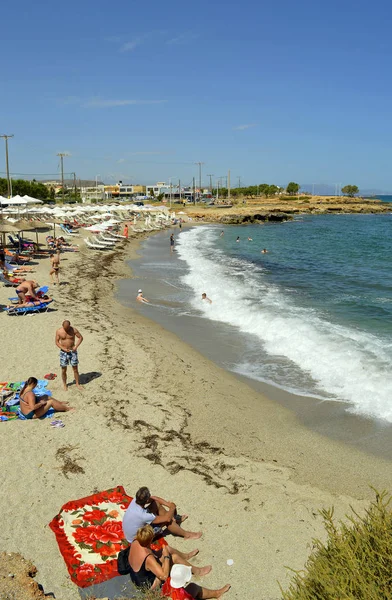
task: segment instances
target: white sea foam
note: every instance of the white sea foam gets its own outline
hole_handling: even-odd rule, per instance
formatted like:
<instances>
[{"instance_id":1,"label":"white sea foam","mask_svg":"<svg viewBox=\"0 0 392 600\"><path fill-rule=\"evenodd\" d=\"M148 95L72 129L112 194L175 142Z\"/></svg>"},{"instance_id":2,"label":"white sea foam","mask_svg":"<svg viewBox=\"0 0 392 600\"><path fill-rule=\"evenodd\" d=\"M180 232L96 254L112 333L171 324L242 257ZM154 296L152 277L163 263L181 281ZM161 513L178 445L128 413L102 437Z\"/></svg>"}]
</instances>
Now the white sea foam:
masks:
<instances>
[{"instance_id":1,"label":"white sea foam","mask_svg":"<svg viewBox=\"0 0 392 600\"><path fill-rule=\"evenodd\" d=\"M286 361L313 381L315 389L321 390L333 398L350 403L351 409L357 413L382 419L392 422L392 346L385 341L363 331L330 322L317 311L296 305L295 298L276 286L266 285L262 268L240 259L232 259L215 248L213 242L217 236L215 228L202 227L185 232L179 237L177 248L179 257L186 261L189 271L182 279L195 293L193 306L204 314L206 318L236 326L242 333L256 335L262 350L277 359ZM201 292L205 292L214 301L211 305L200 300ZM249 375L258 378L258 374L250 369Z\"/></svg>"}]
</instances>

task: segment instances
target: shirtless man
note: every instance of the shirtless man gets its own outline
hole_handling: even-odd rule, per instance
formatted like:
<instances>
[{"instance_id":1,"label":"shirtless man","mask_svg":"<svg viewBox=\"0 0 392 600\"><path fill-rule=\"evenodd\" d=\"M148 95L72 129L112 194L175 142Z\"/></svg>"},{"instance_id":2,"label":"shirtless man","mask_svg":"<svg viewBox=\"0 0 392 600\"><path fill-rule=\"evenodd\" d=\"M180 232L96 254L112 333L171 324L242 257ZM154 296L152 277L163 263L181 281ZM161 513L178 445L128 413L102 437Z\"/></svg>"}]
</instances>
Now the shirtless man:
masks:
<instances>
[{"instance_id":1,"label":"shirtless man","mask_svg":"<svg viewBox=\"0 0 392 600\"><path fill-rule=\"evenodd\" d=\"M149 303L149 300L143 296L142 290L140 289L139 288L138 293L136 300L143 303Z\"/></svg>"},{"instance_id":2,"label":"shirtless man","mask_svg":"<svg viewBox=\"0 0 392 600\"><path fill-rule=\"evenodd\" d=\"M78 389L82 390L84 388L80 385L78 367L78 357L77 350L83 340L83 337L77 329L71 326L70 321L65 320L60 328L56 332L55 341L56 345L60 350L60 364L62 371L62 379L64 390L67 391L67 369L68 365L72 365L76 385Z\"/></svg>"},{"instance_id":3,"label":"shirtless man","mask_svg":"<svg viewBox=\"0 0 392 600\"><path fill-rule=\"evenodd\" d=\"M59 280L60 258L60 250L58 247L57 250L50 256L51 266L50 274L51 280L54 285L57 283L59 286ZM53 280L55 279L56 281Z\"/></svg>"},{"instance_id":4,"label":"shirtless man","mask_svg":"<svg viewBox=\"0 0 392 600\"><path fill-rule=\"evenodd\" d=\"M212 304L212 300L206 296L206 293L202 293L202 299L203 301L207 301L210 304Z\"/></svg>"},{"instance_id":5,"label":"shirtless man","mask_svg":"<svg viewBox=\"0 0 392 600\"><path fill-rule=\"evenodd\" d=\"M35 293L35 289L39 287L39 285L36 281L32 280L26 280L19 284L15 290L18 297L18 304L24 304L29 300L25 297L27 296L33 299L33 300L37 300L37 297Z\"/></svg>"}]
</instances>

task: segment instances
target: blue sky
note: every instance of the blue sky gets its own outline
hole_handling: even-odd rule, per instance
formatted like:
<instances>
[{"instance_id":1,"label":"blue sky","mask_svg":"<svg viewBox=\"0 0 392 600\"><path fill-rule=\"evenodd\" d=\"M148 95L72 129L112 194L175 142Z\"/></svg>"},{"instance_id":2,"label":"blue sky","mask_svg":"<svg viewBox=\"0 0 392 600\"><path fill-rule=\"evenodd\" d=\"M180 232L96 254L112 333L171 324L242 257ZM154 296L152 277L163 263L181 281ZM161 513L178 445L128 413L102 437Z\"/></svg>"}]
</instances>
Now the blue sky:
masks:
<instances>
[{"instance_id":1,"label":"blue sky","mask_svg":"<svg viewBox=\"0 0 392 600\"><path fill-rule=\"evenodd\" d=\"M391 150L392 122L390 118L392 83L389 75L392 55L392 4L386 1L332 0L323 3L312 0L182 2L175 0L156 2L70 0L62 5L45 0L35 3L25 1L3 4L0 12L3 25L0 40L0 133L14 133L9 147L12 173L50 174L58 172L57 152L66 151L65 170L83 177L150 183L171 178L189 182L197 173L196 161L204 161L203 172L223 177L230 167L234 185L239 175L244 184L264 182L283 184L291 180L310 183L353 183L365 188L392 190ZM0 145L0 172L4 172L4 151Z\"/></svg>"}]
</instances>

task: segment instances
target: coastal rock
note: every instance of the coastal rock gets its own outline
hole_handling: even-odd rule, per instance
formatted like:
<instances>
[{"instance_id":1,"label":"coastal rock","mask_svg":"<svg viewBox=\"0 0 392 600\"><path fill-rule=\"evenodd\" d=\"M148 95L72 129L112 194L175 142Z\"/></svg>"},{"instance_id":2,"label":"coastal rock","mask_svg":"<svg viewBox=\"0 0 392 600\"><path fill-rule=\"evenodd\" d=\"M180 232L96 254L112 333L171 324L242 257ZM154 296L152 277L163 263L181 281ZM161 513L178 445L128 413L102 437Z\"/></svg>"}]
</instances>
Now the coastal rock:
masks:
<instances>
[{"instance_id":1,"label":"coastal rock","mask_svg":"<svg viewBox=\"0 0 392 600\"><path fill-rule=\"evenodd\" d=\"M45 595L38 583L33 579L37 572L36 567L29 561L23 558L20 554L14 553L0 552L0 596L1 600L42 600L51 596Z\"/></svg>"},{"instance_id":2,"label":"coastal rock","mask_svg":"<svg viewBox=\"0 0 392 600\"><path fill-rule=\"evenodd\" d=\"M268 221L275 222L280 222L292 219L292 217L284 212L281 212L279 208L276 212L247 214L237 214L223 215L217 219L220 223L227 224L244 224L262 222Z\"/></svg>"}]
</instances>

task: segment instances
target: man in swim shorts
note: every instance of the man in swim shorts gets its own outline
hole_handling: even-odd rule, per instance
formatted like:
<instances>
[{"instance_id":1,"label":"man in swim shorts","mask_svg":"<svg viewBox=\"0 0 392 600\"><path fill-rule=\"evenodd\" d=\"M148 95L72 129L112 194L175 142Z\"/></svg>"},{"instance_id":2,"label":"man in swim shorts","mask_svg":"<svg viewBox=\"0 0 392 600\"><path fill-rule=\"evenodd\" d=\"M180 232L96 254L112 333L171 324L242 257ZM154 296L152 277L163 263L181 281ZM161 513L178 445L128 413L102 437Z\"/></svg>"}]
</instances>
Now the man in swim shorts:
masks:
<instances>
[{"instance_id":1,"label":"man in swim shorts","mask_svg":"<svg viewBox=\"0 0 392 600\"><path fill-rule=\"evenodd\" d=\"M26 280L19 284L15 290L18 297L18 304L24 304L30 300L28 299L37 300L37 298L35 293L35 289L39 287L38 283L33 280Z\"/></svg>"},{"instance_id":2,"label":"man in swim shorts","mask_svg":"<svg viewBox=\"0 0 392 600\"><path fill-rule=\"evenodd\" d=\"M77 350L83 340L83 337L75 327L72 327L70 321L66 320L56 332L55 341L56 345L60 350L60 365L62 372L62 379L64 390L67 391L67 368L70 364L73 370L76 385L78 389L82 390L83 388L80 384L78 368L79 363Z\"/></svg>"}]
</instances>

